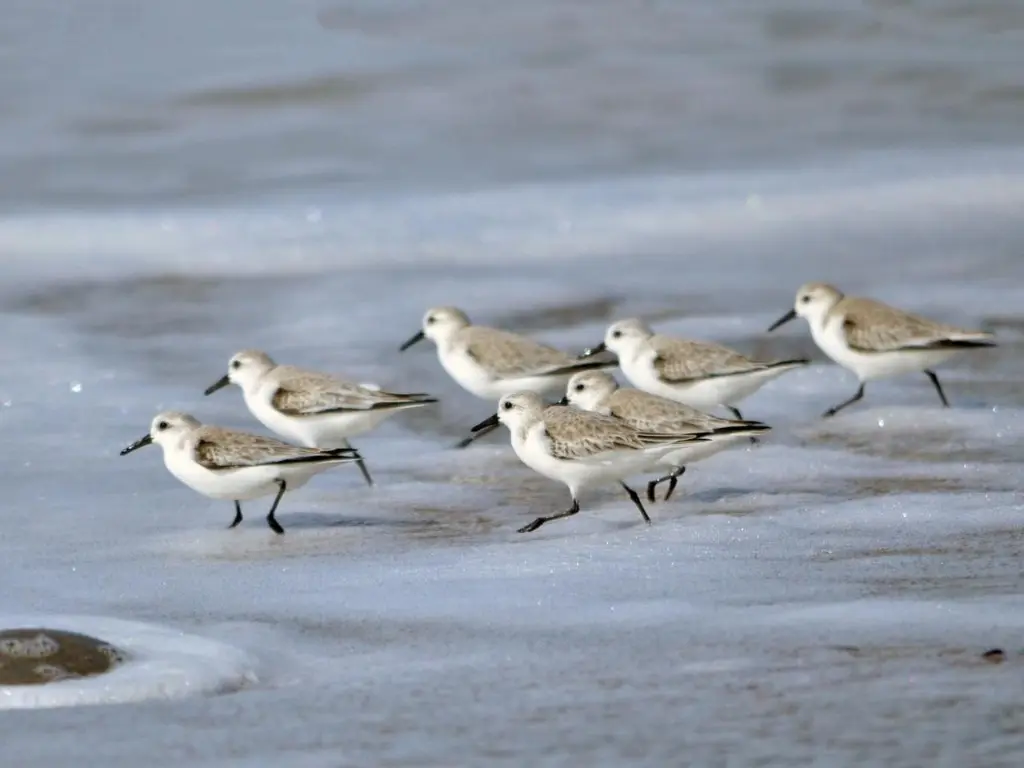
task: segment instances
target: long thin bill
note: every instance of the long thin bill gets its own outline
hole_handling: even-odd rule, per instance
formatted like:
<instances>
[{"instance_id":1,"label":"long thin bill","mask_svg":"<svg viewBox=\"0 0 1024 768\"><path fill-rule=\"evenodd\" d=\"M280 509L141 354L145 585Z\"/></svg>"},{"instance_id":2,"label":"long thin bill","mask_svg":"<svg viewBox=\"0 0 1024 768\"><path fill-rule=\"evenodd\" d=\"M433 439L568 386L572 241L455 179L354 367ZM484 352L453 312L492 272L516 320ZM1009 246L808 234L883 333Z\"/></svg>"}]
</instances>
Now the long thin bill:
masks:
<instances>
[{"instance_id":1,"label":"long thin bill","mask_svg":"<svg viewBox=\"0 0 1024 768\"><path fill-rule=\"evenodd\" d=\"M228 375L224 375L213 384L208 387L204 392L204 395L208 396L230 384L230 380Z\"/></svg>"},{"instance_id":2,"label":"long thin bill","mask_svg":"<svg viewBox=\"0 0 1024 768\"><path fill-rule=\"evenodd\" d=\"M122 456L126 455L140 448L150 445L153 441L151 435L148 434L132 443L121 451L120 454Z\"/></svg>"},{"instance_id":3,"label":"long thin bill","mask_svg":"<svg viewBox=\"0 0 1024 768\"><path fill-rule=\"evenodd\" d=\"M420 330L398 348L401 353L425 338L424 331Z\"/></svg>"},{"instance_id":4,"label":"long thin bill","mask_svg":"<svg viewBox=\"0 0 1024 768\"><path fill-rule=\"evenodd\" d=\"M494 431L501 425L495 417L492 424L490 419L473 427L471 435L465 438L455 445L458 448L465 448L478 439L487 435Z\"/></svg>"},{"instance_id":5,"label":"long thin bill","mask_svg":"<svg viewBox=\"0 0 1024 768\"><path fill-rule=\"evenodd\" d=\"M773 331L779 327L795 319L797 316L795 309L790 309L787 313L780 318L767 329L767 333Z\"/></svg>"},{"instance_id":6,"label":"long thin bill","mask_svg":"<svg viewBox=\"0 0 1024 768\"><path fill-rule=\"evenodd\" d=\"M487 418L471 428L470 432L475 433L484 429L490 430L497 427L500 423L499 419L497 414L493 414Z\"/></svg>"}]
</instances>

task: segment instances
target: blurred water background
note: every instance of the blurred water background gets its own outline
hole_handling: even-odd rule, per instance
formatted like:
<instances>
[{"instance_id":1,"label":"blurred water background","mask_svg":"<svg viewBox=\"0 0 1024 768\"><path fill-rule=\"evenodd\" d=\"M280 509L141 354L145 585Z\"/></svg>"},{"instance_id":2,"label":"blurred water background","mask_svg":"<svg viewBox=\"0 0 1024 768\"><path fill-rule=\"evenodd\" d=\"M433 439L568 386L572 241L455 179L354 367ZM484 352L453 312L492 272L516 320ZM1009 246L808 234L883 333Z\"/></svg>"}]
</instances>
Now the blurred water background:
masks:
<instances>
[{"instance_id":1,"label":"blurred water background","mask_svg":"<svg viewBox=\"0 0 1024 768\"><path fill-rule=\"evenodd\" d=\"M480 765L1019 765L1024 751L1024 708L1020 705L1022 348L1024 281L1024 5L1017 0L426 1L184 0L0 0L0 317L0 456L6 481L0 516L0 614L93 615L157 624L216 639L252 654L254 682L240 691L174 702L9 712L0 719L2 752L19 765L197 766ZM766 386L743 410L777 428L765 445L724 454L686 474L678 501L654 506L649 530L615 491L594 492L581 516L521 538L513 530L538 513L565 505L565 490L532 475L514 459L503 432L462 453L450 445L492 407L456 389L428 349L396 353L430 304L459 304L478 321L530 333L572 351L597 342L610 320L643 314L662 331L713 339L765 356L811 354L818 364ZM116 457L162 407L184 408L209 421L255 430L237 391L201 398L236 349L256 346L290 362L443 397L441 408L393 421L359 443L380 483L368 491L353 470L321 477L282 506L285 540L271 540L253 507L244 529L224 532L231 510L196 496L167 475L155 451ZM872 384L865 404L828 423L817 414L854 391L853 377L824 362L799 324L766 338L764 332L806 280L827 280L947 321L996 330L1002 346L943 373L955 409L941 411L924 376ZM1008 663L988 665L977 654L998 644Z\"/></svg>"}]
</instances>

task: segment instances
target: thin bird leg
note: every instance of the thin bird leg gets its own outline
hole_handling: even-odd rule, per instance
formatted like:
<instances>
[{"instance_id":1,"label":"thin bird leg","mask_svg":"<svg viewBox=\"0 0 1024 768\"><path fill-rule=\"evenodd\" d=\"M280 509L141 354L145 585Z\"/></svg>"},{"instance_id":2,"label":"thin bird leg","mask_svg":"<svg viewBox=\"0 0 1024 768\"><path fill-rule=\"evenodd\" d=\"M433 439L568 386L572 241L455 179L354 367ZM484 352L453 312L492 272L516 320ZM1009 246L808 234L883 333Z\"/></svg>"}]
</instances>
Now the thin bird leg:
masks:
<instances>
[{"instance_id":1,"label":"thin bird leg","mask_svg":"<svg viewBox=\"0 0 1024 768\"><path fill-rule=\"evenodd\" d=\"M277 534L284 534L284 529L277 521L275 517L275 513L279 503L287 488L285 480L276 480L279 490L267 515L266 519L269 527Z\"/></svg>"},{"instance_id":2,"label":"thin bird leg","mask_svg":"<svg viewBox=\"0 0 1024 768\"><path fill-rule=\"evenodd\" d=\"M655 480L650 481L647 488L647 498L652 503L656 501L655 490L658 484L667 481L669 482L669 486L664 498L666 502L672 494L678 483L678 478L687 471L685 466L679 466L671 473Z\"/></svg>"},{"instance_id":3,"label":"thin bird leg","mask_svg":"<svg viewBox=\"0 0 1024 768\"><path fill-rule=\"evenodd\" d=\"M236 513L233 522L228 526L228 530L234 528L242 522L243 518L240 503L238 500L234 500L235 510Z\"/></svg>"},{"instance_id":4,"label":"thin bird leg","mask_svg":"<svg viewBox=\"0 0 1024 768\"><path fill-rule=\"evenodd\" d=\"M927 369L923 371L929 378L934 386L939 396L944 407L950 407L936 373L931 370Z\"/></svg>"},{"instance_id":5,"label":"thin bird leg","mask_svg":"<svg viewBox=\"0 0 1024 768\"><path fill-rule=\"evenodd\" d=\"M833 416L844 408L857 402L863 398L865 389L865 385L862 383L859 387L855 395L849 399L827 410L821 417L825 418Z\"/></svg>"},{"instance_id":6,"label":"thin bird leg","mask_svg":"<svg viewBox=\"0 0 1024 768\"><path fill-rule=\"evenodd\" d=\"M726 405L726 409L730 411L736 420L742 421L744 419L740 411L735 407ZM759 444L759 439L754 436L750 436L749 439L752 444ZM671 486L668 493L665 498L667 499L671 493L674 486Z\"/></svg>"},{"instance_id":7,"label":"thin bird leg","mask_svg":"<svg viewBox=\"0 0 1024 768\"><path fill-rule=\"evenodd\" d=\"M356 462L368 486L372 487L374 486L374 482L369 472L364 460L361 456ZM340 448L353 448L347 440L343 440Z\"/></svg>"},{"instance_id":8,"label":"thin bird leg","mask_svg":"<svg viewBox=\"0 0 1024 768\"><path fill-rule=\"evenodd\" d=\"M649 524L652 523L636 492L620 480L620 484L627 493L640 512L645 522Z\"/></svg>"},{"instance_id":9,"label":"thin bird leg","mask_svg":"<svg viewBox=\"0 0 1024 768\"><path fill-rule=\"evenodd\" d=\"M461 449L466 447L479 438L484 436L492 432L500 426L500 422L493 425L485 427L465 438L455 445L456 448Z\"/></svg>"},{"instance_id":10,"label":"thin bird leg","mask_svg":"<svg viewBox=\"0 0 1024 768\"><path fill-rule=\"evenodd\" d=\"M545 517L539 517L529 524L518 529L517 532L522 533L531 532L536 530L544 524L550 521L575 515L580 511L579 503L575 497L573 497L573 502L571 507L566 511Z\"/></svg>"}]
</instances>

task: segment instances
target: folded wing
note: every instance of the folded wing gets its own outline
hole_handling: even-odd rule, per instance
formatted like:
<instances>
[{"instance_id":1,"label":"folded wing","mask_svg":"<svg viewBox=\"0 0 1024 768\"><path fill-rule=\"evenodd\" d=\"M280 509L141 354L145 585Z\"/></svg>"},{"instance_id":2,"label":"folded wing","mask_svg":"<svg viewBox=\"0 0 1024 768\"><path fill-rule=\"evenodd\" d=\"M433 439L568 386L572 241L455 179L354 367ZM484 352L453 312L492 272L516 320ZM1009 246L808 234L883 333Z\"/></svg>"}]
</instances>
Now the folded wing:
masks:
<instances>
[{"instance_id":1,"label":"folded wing","mask_svg":"<svg viewBox=\"0 0 1024 768\"><path fill-rule=\"evenodd\" d=\"M219 471L252 467L285 464L337 462L358 459L358 453L353 449L320 450L291 445L270 437L205 426L196 431L194 447L194 457L197 463L212 471Z\"/></svg>"},{"instance_id":2,"label":"folded wing","mask_svg":"<svg viewBox=\"0 0 1024 768\"><path fill-rule=\"evenodd\" d=\"M756 362L730 349L714 344L662 337L656 337L652 342L657 353L653 363L660 379L668 383L682 383L716 377L746 373L768 367L769 364Z\"/></svg>"},{"instance_id":3,"label":"folded wing","mask_svg":"<svg viewBox=\"0 0 1024 768\"><path fill-rule=\"evenodd\" d=\"M639 451L661 445L670 445L704 441L704 433L695 433L688 435L676 435L636 430L621 420L567 407L557 407L546 410L544 416L546 434L550 442L552 455L558 459L577 460L591 458L603 453L617 451Z\"/></svg>"},{"instance_id":4,"label":"folded wing","mask_svg":"<svg viewBox=\"0 0 1024 768\"><path fill-rule=\"evenodd\" d=\"M399 394L370 388L323 374L297 371L279 376L276 381L277 389L271 399L273 406L281 412L291 416L310 416L338 412L407 408L437 402L435 398L422 393Z\"/></svg>"},{"instance_id":5,"label":"folded wing","mask_svg":"<svg viewBox=\"0 0 1024 768\"><path fill-rule=\"evenodd\" d=\"M474 326L464 329L460 340L468 354L487 370L499 378L515 378L552 373L561 369L572 369L577 361L568 354L525 337L492 328Z\"/></svg>"},{"instance_id":6,"label":"folded wing","mask_svg":"<svg viewBox=\"0 0 1024 768\"><path fill-rule=\"evenodd\" d=\"M693 433L702 433L720 434L735 431L763 431L769 428L759 422L724 419L685 405L635 389L620 389L611 395L611 415L624 421L636 429L654 433L682 434Z\"/></svg>"},{"instance_id":7,"label":"folded wing","mask_svg":"<svg viewBox=\"0 0 1024 768\"><path fill-rule=\"evenodd\" d=\"M992 335L984 332L966 330L932 321L869 299L848 299L844 304L843 330L847 343L853 350L868 353L996 346Z\"/></svg>"}]
</instances>

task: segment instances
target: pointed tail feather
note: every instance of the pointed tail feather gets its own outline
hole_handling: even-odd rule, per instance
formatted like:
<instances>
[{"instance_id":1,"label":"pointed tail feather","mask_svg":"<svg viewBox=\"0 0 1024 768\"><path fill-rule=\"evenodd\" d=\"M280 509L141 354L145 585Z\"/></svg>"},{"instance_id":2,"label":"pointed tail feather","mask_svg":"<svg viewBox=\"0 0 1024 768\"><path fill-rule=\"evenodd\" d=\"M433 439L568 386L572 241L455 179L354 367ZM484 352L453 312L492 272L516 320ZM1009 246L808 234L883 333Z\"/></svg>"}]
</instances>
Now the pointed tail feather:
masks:
<instances>
[{"instance_id":1,"label":"pointed tail feather","mask_svg":"<svg viewBox=\"0 0 1024 768\"><path fill-rule=\"evenodd\" d=\"M584 359L582 360L577 360L565 365L543 370L536 373L539 375L554 375L571 374L588 370L600 369L618 366L618 360L604 360Z\"/></svg>"},{"instance_id":2,"label":"pointed tail feather","mask_svg":"<svg viewBox=\"0 0 1024 768\"><path fill-rule=\"evenodd\" d=\"M796 367L809 364L810 360L806 358L799 358L795 359L791 359L773 362L765 365L766 368L781 368Z\"/></svg>"},{"instance_id":3,"label":"pointed tail feather","mask_svg":"<svg viewBox=\"0 0 1024 768\"><path fill-rule=\"evenodd\" d=\"M269 465L327 464L331 463L336 464L358 461L362 458L357 450L350 448L339 448L337 449L325 450L314 453L286 458L265 463Z\"/></svg>"},{"instance_id":4,"label":"pointed tail feather","mask_svg":"<svg viewBox=\"0 0 1024 768\"><path fill-rule=\"evenodd\" d=\"M411 408L439 402L438 398L423 393L403 394L385 393L397 399L376 403L371 406L369 410L381 410Z\"/></svg>"},{"instance_id":5,"label":"pointed tail feather","mask_svg":"<svg viewBox=\"0 0 1024 768\"><path fill-rule=\"evenodd\" d=\"M643 441L652 445L668 445L690 443L709 442L713 432L696 432L687 434L671 433L647 432L639 432L638 435Z\"/></svg>"},{"instance_id":6,"label":"pointed tail feather","mask_svg":"<svg viewBox=\"0 0 1024 768\"><path fill-rule=\"evenodd\" d=\"M801 358L765 363L756 363L752 366L747 366L737 370L733 370L703 374L692 378L671 379L675 383L681 383L707 379L717 379L735 376L746 376L759 373L772 372L780 374L787 370L810 364L810 359Z\"/></svg>"},{"instance_id":7,"label":"pointed tail feather","mask_svg":"<svg viewBox=\"0 0 1024 768\"><path fill-rule=\"evenodd\" d=\"M752 435L766 432L772 429L769 425L758 422L741 422L734 424L714 429L707 433L713 436L732 435Z\"/></svg>"},{"instance_id":8,"label":"pointed tail feather","mask_svg":"<svg viewBox=\"0 0 1024 768\"><path fill-rule=\"evenodd\" d=\"M380 393L399 399L422 402L437 402L437 398L427 393L403 393L384 392Z\"/></svg>"},{"instance_id":9,"label":"pointed tail feather","mask_svg":"<svg viewBox=\"0 0 1024 768\"><path fill-rule=\"evenodd\" d=\"M998 346L994 338L980 335L976 337L964 337L938 340L915 348L922 349L967 349L990 348Z\"/></svg>"}]
</instances>

